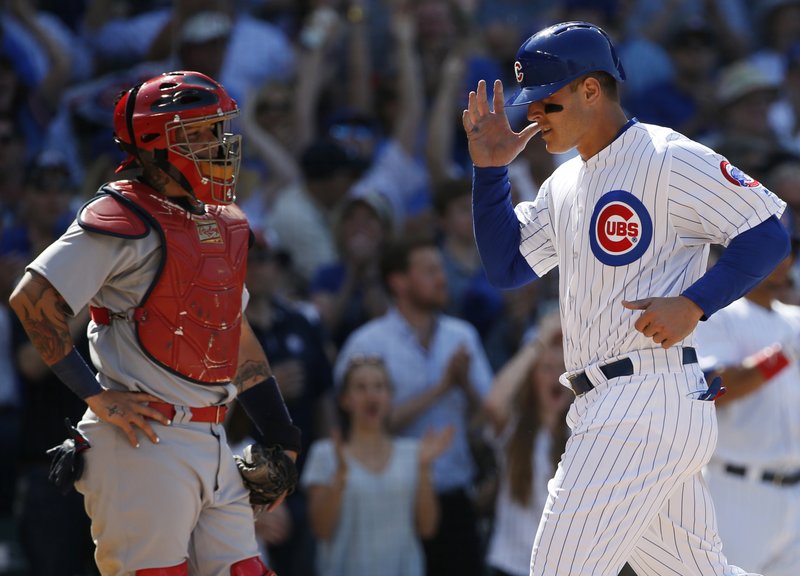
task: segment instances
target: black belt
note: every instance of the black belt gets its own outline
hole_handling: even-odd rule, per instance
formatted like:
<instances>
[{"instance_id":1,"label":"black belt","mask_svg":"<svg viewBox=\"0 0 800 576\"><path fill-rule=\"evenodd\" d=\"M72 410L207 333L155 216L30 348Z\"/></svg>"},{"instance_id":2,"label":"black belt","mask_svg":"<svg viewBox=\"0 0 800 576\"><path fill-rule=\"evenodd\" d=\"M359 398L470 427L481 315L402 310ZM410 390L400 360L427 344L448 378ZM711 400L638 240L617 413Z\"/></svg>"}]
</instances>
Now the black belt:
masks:
<instances>
[{"instance_id":1,"label":"black belt","mask_svg":"<svg viewBox=\"0 0 800 576\"><path fill-rule=\"evenodd\" d=\"M633 362L628 358L624 358L619 360L600 366L600 370L608 380L614 378L633 375ZM585 371L568 378L574 393L579 396L588 392L595 387L589 379ZM697 363L697 355L695 349L691 347L684 347L682 350L682 365Z\"/></svg>"},{"instance_id":2,"label":"black belt","mask_svg":"<svg viewBox=\"0 0 800 576\"><path fill-rule=\"evenodd\" d=\"M800 483L800 470L790 473L782 473L771 471L764 471L761 476L760 480L779 486L791 486ZM726 464L723 469L729 473L734 475L743 477L747 475L748 467L730 464Z\"/></svg>"}]
</instances>

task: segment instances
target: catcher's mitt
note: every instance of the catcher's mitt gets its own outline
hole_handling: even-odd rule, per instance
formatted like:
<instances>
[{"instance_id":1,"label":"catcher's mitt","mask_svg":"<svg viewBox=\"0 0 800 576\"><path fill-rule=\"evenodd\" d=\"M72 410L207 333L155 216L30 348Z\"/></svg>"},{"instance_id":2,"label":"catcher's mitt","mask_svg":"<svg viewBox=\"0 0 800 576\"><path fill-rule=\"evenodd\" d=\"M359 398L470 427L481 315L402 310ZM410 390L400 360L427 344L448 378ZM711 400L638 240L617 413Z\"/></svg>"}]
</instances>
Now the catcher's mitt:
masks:
<instances>
[{"instance_id":1,"label":"catcher's mitt","mask_svg":"<svg viewBox=\"0 0 800 576\"><path fill-rule=\"evenodd\" d=\"M285 492L290 493L294 490L298 479L297 469L293 461L283 450L280 446L265 447L259 444L252 444L243 449L243 456L233 455L245 486L250 490L250 503L254 506L269 506Z\"/></svg>"}]
</instances>

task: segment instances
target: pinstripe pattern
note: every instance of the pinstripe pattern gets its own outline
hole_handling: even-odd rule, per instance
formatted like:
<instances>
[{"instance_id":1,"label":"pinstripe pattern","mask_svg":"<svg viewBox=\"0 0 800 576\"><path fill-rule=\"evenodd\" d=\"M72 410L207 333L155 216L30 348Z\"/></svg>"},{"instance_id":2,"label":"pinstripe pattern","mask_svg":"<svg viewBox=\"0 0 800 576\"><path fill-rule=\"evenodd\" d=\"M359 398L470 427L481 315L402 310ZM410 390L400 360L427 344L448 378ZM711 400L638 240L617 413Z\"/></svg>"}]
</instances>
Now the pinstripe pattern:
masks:
<instances>
[{"instance_id":1,"label":"pinstripe pattern","mask_svg":"<svg viewBox=\"0 0 800 576\"><path fill-rule=\"evenodd\" d=\"M783 211L784 203L762 186L750 187L734 185L723 176L720 167L723 157L669 129L634 122L617 140L586 162L577 157L561 165L543 186L536 200L519 204L516 209L521 228L521 252L539 277L554 267L559 266L560 300L567 370L574 371L594 363L626 355L630 351L645 349L654 345L651 340L635 330L633 325L640 312L623 309L621 301L648 297L677 295L696 281L705 272L709 243L728 244L732 237ZM601 196L612 190L624 190L642 202L652 221L652 240L643 255L626 266L609 266L598 260L590 247L590 218ZM682 344L694 345L691 334Z\"/></svg>"},{"instance_id":2,"label":"pinstripe pattern","mask_svg":"<svg viewBox=\"0 0 800 576\"><path fill-rule=\"evenodd\" d=\"M800 486L776 486L761 480L765 470L790 473L800 469L800 364L794 362L758 389L718 408L720 440L704 474L715 503L723 542L732 561L772 576L797 576L800 572ZM696 328L700 366L704 369L741 365L743 359L774 343L790 343L800 338L800 307L774 301L772 309L767 309L743 297L721 310ZM745 476L732 475L724 469L728 463L746 468Z\"/></svg>"},{"instance_id":3,"label":"pinstripe pattern","mask_svg":"<svg viewBox=\"0 0 800 576\"><path fill-rule=\"evenodd\" d=\"M614 575L627 560L639 575L742 575L746 572L728 564L721 550L713 505L700 471L712 455L718 437L714 402L694 400L690 394L707 387L697 364L683 366L680 347L663 350L633 327L639 312L624 309L620 301L679 295L705 272L710 243L727 245L734 236L783 211L785 204L773 194L725 165L722 156L668 129L634 122L613 143L585 162L579 156L561 165L542 187L535 201L518 204L515 210L521 226L521 253L539 277L558 265L566 367L570 372L585 371L596 387L574 402L567 419L573 432L555 476L549 483L549 497L536 535L531 558L531 576ZM620 357L631 358L634 375L607 381L598 366ZM692 346L695 338L690 334L681 345Z\"/></svg>"},{"instance_id":4,"label":"pinstripe pattern","mask_svg":"<svg viewBox=\"0 0 800 576\"><path fill-rule=\"evenodd\" d=\"M689 399L689 394L704 385L699 369L694 365L678 372L662 372L656 375L638 374L608 382L593 374L593 381L601 383L593 390L576 400L567 417L573 430L560 466L549 486L549 497L533 548L531 574L536 575L616 574L628 560L639 576L678 574L683 576L702 575L742 575L745 571L727 565L717 533L713 506L700 471L710 457L716 442L717 429L714 403ZM660 363L659 370L670 370L666 364Z\"/></svg>"}]
</instances>

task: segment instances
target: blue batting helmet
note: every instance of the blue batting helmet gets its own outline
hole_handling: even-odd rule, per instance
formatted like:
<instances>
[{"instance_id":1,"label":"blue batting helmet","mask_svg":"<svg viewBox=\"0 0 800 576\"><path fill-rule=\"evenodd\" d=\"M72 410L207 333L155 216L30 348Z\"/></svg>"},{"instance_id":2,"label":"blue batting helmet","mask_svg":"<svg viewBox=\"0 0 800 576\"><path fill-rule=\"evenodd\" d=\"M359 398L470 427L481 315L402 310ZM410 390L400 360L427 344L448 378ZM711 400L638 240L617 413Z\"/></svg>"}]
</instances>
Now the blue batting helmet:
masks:
<instances>
[{"instance_id":1,"label":"blue batting helmet","mask_svg":"<svg viewBox=\"0 0 800 576\"><path fill-rule=\"evenodd\" d=\"M572 21L553 25L538 32L525 41L518 50L514 67L519 90L505 105L510 106L525 105L548 97L575 79L590 72L601 71L608 73L619 82L625 82L625 74L622 64L608 35L599 27L591 23L579 21Z\"/></svg>"}]
</instances>

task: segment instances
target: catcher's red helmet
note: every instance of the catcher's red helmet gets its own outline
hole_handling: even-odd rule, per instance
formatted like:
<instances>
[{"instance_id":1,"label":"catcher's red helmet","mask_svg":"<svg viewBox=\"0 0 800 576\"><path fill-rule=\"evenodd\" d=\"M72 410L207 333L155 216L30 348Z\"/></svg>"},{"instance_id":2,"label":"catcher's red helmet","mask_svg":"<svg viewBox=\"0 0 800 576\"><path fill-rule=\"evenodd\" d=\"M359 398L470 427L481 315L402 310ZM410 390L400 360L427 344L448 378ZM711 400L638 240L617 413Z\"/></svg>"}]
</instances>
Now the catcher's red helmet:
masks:
<instances>
[{"instance_id":1,"label":"catcher's red helmet","mask_svg":"<svg viewBox=\"0 0 800 576\"><path fill-rule=\"evenodd\" d=\"M168 174L199 200L213 204L227 204L235 201L234 189L240 163L241 137L230 132L230 121L240 113L237 104L220 84L202 73L191 71L174 71L152 78L124 93L117 103L114 112L114 137L121 147L133 157L153 163ZM196 138L197 128L211 127L215 138L198 142ZM120 168L130 164L133 158L129 158Z\"/></svg>"}]
</instances>

